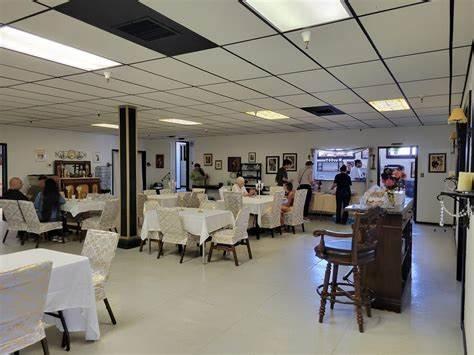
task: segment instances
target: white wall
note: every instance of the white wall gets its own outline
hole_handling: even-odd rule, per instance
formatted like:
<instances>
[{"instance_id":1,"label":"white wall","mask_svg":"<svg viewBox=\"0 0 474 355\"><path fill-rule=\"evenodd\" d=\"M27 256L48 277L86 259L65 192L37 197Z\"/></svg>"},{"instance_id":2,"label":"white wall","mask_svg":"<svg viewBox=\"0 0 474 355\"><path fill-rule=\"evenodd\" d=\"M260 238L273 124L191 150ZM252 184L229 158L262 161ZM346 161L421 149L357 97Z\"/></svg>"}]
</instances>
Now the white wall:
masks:
<instances>
[{"instance_id":1,"label":"white wall","mask_svg":"<svg viewBox=\"0 0 474 355\"><path fill-rule=\"evenodd\" d=\"M156 182L160 182L163 177L169 172L174 173L174 169L172 163L172 161L174 165L174 153L173 149L174 145L174 140L148 140L150 139L144 141L144 147L147 153L147 161L152 165L147 168L147 184L148 186ZM157 169L155 163L155 154L164 154L164 169Z\"/></svg>"}]
</instances>

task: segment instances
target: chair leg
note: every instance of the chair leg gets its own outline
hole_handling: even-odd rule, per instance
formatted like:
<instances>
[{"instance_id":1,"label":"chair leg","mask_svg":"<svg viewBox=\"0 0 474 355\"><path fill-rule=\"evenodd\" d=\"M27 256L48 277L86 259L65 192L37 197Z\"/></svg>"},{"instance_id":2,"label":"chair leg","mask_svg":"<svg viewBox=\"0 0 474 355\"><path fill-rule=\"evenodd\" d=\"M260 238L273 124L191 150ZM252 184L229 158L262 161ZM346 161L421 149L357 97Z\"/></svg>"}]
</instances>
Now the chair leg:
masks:
<instances>
[{"instance_id":1,"label":"chair leg","mask_svg":"<svg viewBox=\"0 0 474 355\"><path fill-rule=\"evenodd\" d=\"M304 223L302 223L302 231L305 232Z\"/></svg>"},{"instance_id":2,"label":"chair leg","mask_svg":"<svg viewBox=\"0 0 474 355\"><path fill-rule=\"evenodd\" d=\"M45 338L41 340L42 350L43 348L43 354L45 355L49 355L49 349L48 344L46 336Z\"/></svg>"},{"instance_id":3,"label":"chair leg","mask_svg":"<svg viewBox=\"0 0 474 355\"><path fill-rule=\"evenodd\" d=\"M146 242L146 239L142 239L141 242L139 250L139 252L142 252L143 251L143 247Z\"/></svg>"},{"instance_id":4,"label":"chair leg","mask_svg":"<svg viewBox=\"0 0 474 355\"><path fill-rule=\"evenodd\" d=\"M233 258L234 256L234 261L236 266L239 266L239 264L236 251L235 246L233 246L232 248Z\"/></svg>"},{"instance_id":5,"label":"chair leg","mask_svg":"<svg viewBox=\"0 0 474 355\"><path fill-rule=\"evenodd\" d=\"M148 253L151 254L151 238L148 238Z\"/></svg>"},{"instance_id":6,"label":"chair leg","mask_svg":"<svg viewBox=\"0 0 474 355\"><path fill-rule=\"evenodd\" d=\"M355 289L354 300L356 308L356 316L359 329L359 332L363 333L364 332L363 321L362 309L361 305L362 303L361 292L361 283L360 272L358 266L354 266L354 285Z\"/></svg>"},{"instance_id":7,"label":"chair leg","mask_svg":"<svg viewBox=\"0 0 474 355\"><path fill-rule=\"evenodd\" d=\"M113 325L117 325L115 324L117 323L113 313L110 305L107 298L104 298L104 302L107 310L111 319Z\"/></svg>"},{"instance_id":8,"label":"chair leg","mask_svg":"<svg viewBox=\"0 0 474 355\"><path fill-rule=\"evenodd\" d=\"M295 234L295 226L292 226L292 233Z\"/></svg>"},{"instance_id":9,"label":"chair leg","mask_svg":"<svg viewBox=\"0 0 474 355\"><path fill-rule=\"evenodd\" d=\"M337 288L338 267L340 265L335 264L334 266L332 278L331 289L331 293L330 308L331 310L334 309L335 299L336 298L335 296Z\"/></svg>"},{"instance_id":10,"label":"chair leg","mask_svg":"<svg viewBox=\"0 0 474 355\"><path fill-rule=\"evenodd\" d=\"M186 245L185 244L182 248L181 256L180 261L180 265L183 261L186 249Z\"/></svg>"},{"instance_id":11,"label":"chair leg","mask_svg":"<svg viewBox=\"0 0 474 355\"><path fill-rule=\"evenodd\" d=\"M249 259L252 259L253 258L250 245L249 239L246 239L246 244L249 256Z\"/></svg>"},{"instance_id":12,"label":"chair leg","mask_svg":"<svg viewBox=\"0 0 474 355\"><path fill-rule=\"evenodd\" d=\"M280 225L279 230L280 235L282 235L282 228Z\"/></svg>"},{"instance_id":13,"label":"chair leg","mask_svg":"<svg viewBox=\"0 0 474 355\"><path fill-rule=\"evenodd\" d=\"M322 323L325 314L326 300L328 296L328 290L331 271L331 263L327 263L327 267L326 268L324 281L323 288L321 295L321 301L319 313L319 323Z\"/></svg>"},{"instance_id":14,"label":"chair leg","mask_svg":"<svg viewBox=\"0 0 474 355\"><path fill-rule=\"evenodd\" d=\"M20 355L20 351L16 351L12 354L15 355Z\"/></svg>"},{"instance_id":15,"label":"chair leg","mask_svg":"<svg viewBox=\"0 0 474 355\"><path fill-rule=\"evenodd\" d=\"M370 293L367 287L367 267L363 265L362 270L362 276L363 294L363 298L365 301L366 312L368 317L370 318L371 316L371 298Z\"/></svg>"},{"instance_id":16,"label":"chair leg","mask_svg":"<svg viewBox=\"0 0 474 355\"><path fill-rule=\"evenodd\" d=\"M212 253L214 248L214 242L211 242L210 251L209 249L208 257L207 261L210 262L212 257Z\"/></svg>"},{"instance_id":17,"label":"chair leg","mask_svg":"<svg viewBox=\"0 0 474 355\"><path fill-rule=\"evenodd\" d=\"M9 230L7 229L3 238L3 244L5 244L6 239L9 232Z\"/></svg>"},{"instance_id":18,"label":"chair leg","mask_svg":"<svg viewBox=\"0 0 474 355\"><path fill-rule=\"evenodd\" d=\"M43 235L39 234L37 236L35 248L38 248L39 246L40 240L42 236Z\"/></svg>"},{"instance_id":19,"label":"chair leg","mask_svg":"<svg viewBox=\"0 0 474 355\"><path fill-rule=\"evenodd\" d=\"M159 244L159 248L157 258L158 260L163 253L163 243L164 245L163 241L159 240L158 242Z\"/></svg>"},{"instance_id":20,"label":"chair leg","mask_svg":"<svg viewBox=\"0 0 474 355\"><path fill-rule=\"evenodd\" d=\"M271 237L274 238L274 229L271 229Z\"/></svg>"},{"instance_id":21,"label":"chair leg","mask_svg":"<svg viewBox=\"0 0 474 355\"><path fill-rule=\"evenodd\" d=\"M66 322L62 311L58 311L59 318L61 322L63 329L62 345L61 346L67 350L65 351L70 351L70 337Z\"/></svg>"}]
</instances>

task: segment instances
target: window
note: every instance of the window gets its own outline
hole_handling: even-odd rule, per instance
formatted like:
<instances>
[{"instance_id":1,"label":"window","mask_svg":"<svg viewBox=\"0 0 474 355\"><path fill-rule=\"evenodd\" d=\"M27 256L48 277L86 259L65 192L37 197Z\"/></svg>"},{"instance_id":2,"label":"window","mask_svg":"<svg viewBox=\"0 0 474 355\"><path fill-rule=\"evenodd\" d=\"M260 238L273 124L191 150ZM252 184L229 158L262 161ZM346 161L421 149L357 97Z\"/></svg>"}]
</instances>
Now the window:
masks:
<instances>
[{"instance_id":1,"label":"window","mask_svg":"<svg viewBox=\"0 0 474 355\"><path fill-rule=\"evenodd\" d=\"M417 154L417 148L416 146L413 146L409 147L396 147L388 148L386 158L388 159L409 158L415 158Z\"/></svg>"}]
</instances>

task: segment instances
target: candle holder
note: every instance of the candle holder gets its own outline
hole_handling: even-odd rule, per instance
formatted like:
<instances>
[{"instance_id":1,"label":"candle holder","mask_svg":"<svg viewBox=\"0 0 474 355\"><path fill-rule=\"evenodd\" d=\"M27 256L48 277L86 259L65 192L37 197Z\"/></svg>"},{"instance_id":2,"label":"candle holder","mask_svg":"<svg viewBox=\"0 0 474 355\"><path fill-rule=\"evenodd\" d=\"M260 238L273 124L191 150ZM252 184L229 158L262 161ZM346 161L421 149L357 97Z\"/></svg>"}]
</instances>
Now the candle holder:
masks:
<instances>
[{"instance_id":1,"label":"candle holder","mask_svg":"<svg viewBox=\"0 0 474 355\"><path fill-rule=\"evenodd\" d=\"M262 190L263 190L264 185L263 181L262 183L260 179L256 184L256 189L258 193L258 196L260 196Z\"/></svg>"}]
</instances>

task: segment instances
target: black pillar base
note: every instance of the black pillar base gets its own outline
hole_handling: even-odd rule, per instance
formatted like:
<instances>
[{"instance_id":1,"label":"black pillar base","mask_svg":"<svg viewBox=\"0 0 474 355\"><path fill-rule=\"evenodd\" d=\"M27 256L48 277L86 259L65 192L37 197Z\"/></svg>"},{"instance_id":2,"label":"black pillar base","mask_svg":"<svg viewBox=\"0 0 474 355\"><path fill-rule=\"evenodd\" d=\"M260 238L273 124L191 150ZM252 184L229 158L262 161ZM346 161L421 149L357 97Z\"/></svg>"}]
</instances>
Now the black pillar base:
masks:
<instances>
[{"instance_id":1,"label":"black pillar base","mask_svg":"<svg viewBox=\"0 0 474 355\"><path fill-rule=\"evenodd\" d=\"M141 242L141 238L137 237L120 237L119 240L118 244L118 248L125 249L131 249L140 246Z\"/></svg>"}]
</instances>

